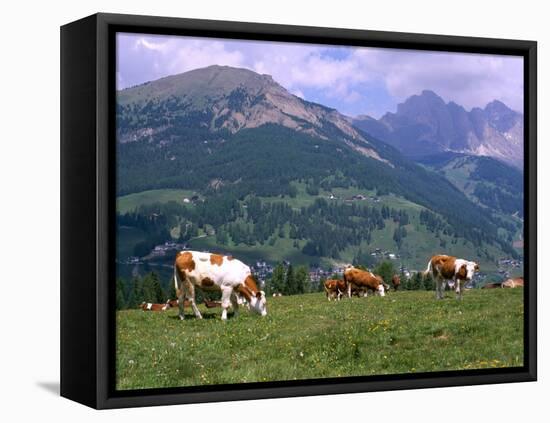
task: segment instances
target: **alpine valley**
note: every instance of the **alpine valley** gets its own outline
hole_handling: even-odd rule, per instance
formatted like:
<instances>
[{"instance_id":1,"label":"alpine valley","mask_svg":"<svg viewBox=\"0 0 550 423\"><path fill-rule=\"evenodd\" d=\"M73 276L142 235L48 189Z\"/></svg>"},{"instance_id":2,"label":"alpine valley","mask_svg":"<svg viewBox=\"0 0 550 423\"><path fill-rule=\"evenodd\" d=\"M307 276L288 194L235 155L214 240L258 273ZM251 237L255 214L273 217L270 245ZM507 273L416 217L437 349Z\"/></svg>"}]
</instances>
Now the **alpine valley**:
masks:
<instances>
[{"instance_id":1,"label":"alpine valley","mask_svg":"<svg viewBox=\"0 0 550 423\"><path fill-rule=\"evenodd\" d=\"M118 91L116 111L117 139L117 254L118 262L164 260L162 245L185 245L194 249L229 252L246 261L275 263L283 260L298 264L329 267L354 262L369 265L384 259L395 260L396 267L423 269L430 255L443 252L477 260L485 272L497 271L501 258L521 260L523 225L523 116L497 101L468 112L458 104L446 103L434 93L426 90L399 105L396 113L388 113L378 120L364 115L353 119L330 108L295 97L270 77L247 70L223 66L209 66ZM166 262L174 257L166 253Z\"/></svg>"}]
</instances>

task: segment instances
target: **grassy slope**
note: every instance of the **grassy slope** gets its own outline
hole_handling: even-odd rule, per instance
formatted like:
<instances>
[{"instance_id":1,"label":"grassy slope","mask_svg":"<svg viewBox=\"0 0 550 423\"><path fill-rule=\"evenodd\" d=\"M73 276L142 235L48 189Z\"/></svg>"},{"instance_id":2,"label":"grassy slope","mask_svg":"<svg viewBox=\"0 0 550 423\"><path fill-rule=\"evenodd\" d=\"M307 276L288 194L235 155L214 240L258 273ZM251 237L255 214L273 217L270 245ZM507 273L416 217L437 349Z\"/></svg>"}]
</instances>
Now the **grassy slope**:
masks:
<instances>
[{"instance_id":1,"label":"grassy slope","mask_svg":"<svg viewBox=\"0 0 550 423\"><path fill-rule=\"evenodd\" d=\"M433 292L415 291L392 293L385 298L375 297L329 302L320 293L268 299L268 317L262 318L243 310L239 316L223 323L219 318L221 309L202 309L205 318L197 321L187 309L187 319L182 323L177 317L177 309L162 313L147 313L137 310L117 312L117 389L147 388L365 375L371 375L481 368L521 366L523 362L523 289L511 290L474 290L466 292L463 301L458 302L452 298L435 302Z\"/></svg>"},{"instance_id":2,"label":"grassy slope","mask_svg":"<svg viewBox=\"0 0 550 423\"><path fill-rule=\"evenodd\" d=\"M476 169L476 167L473 163L457 166L455 159L438 170L452 183L452 184L466 195L470 200L484 208L488 207L481 203L477 197L473 194L479 181L472 180L471 175ZM522 219L500 212L494 211L495 215L507 222L516 224L523 221ZM514 235L514 239L522 239L523 237L522 229L519 229ZM485 181L484 185L495 188L498 186L491 182ZM424 167L430 169L429 165Z\"/></svg>"},{"instance_id":3,"label":"grassy slope","mask_svg":"<svg viewBox=\"0 0 550 423\"><path fill-rule=\"evenodd\" d=\"M489 262L483 257L471 257L473 249L470 245L463 245L462 239L456 244L451 244L451 238L441 235L447 241L447 245L444 249L437 238L424 227L419 224L419 214L423 207L402 198L389 195L380 197L380 203L374 203L369 200L358 202L362 204L378 207L386 206L408 211L412 222L406 227L408 234L404 241L404 251L409 251L409 256L405 254L399 262L412 269L419 269L423 268L428 257L444 252L462 257L469 257L478 261L485 271L495 271L496 267L493 262ZM201 250L228 251L246 261L266 260L270 262L278 262L284 260L289 260L296 264L311 262L316 260L301 253L304 242L299 242L299 249L293 248L293 241L288 238L278 239L273 247L267 244L261 246L233 245L220 248L217 244L214 235L196 240L190 242L190 247ZM117 198L117 210L121 212L132 210L141 205L150 204L160 202L176 201L183 204L183 197L189 197L194 194L189 191L168 189L141 192ZM364 251L369 251L375 248L397 252L397 248L392 238L396 226L391 219L386 221L386 227L382 230L374 231L371 244L362 246ZM305 184L295 183L298 193L295 198L287 197L283 198L277 197L261 198L267 202L285 202L295 209L312 204L319 197L328 198L329 192L321 190L319 196L311 196L305 192ZM357 194L362 194L368 196L375 196L374 192L364 190L336 188L331 192L339 198L348 198ZM352 261L357 251L355 246L342 253L339 261L348 263ZM135 237L121 237L122 250L133 251ZM495 256L501 256L494 247L488 247L488 251ZM328 259L321 259L322 264L334 264Z\"/></svg>"},{"instance_id":4,"label":"grassy slope","mask_svg":"<svg viewBox=\"0 0 550 423\"><path fill-rule=\"evenodd\" d=\"M133 210L142 205L148 205L156 203L166 203L171 201L175 201L183 205L183 197L191 198L195 193L193 191L177 189L159 189L157 190L150 190L118 197L116 206L118 213L125 213Z\"/></svg>"}]
</instances>

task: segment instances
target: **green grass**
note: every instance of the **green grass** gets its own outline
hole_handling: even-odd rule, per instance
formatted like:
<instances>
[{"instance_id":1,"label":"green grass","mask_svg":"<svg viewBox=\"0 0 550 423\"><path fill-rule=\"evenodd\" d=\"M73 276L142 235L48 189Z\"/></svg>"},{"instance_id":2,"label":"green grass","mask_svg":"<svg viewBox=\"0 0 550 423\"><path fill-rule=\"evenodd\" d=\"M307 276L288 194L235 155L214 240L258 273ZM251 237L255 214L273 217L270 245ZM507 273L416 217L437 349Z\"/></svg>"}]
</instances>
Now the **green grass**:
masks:
<instances>
[{"instance_id":1,"label":"green grass","mask_svg":"<svg viewBox=\"0 0 550 423\"><path fill-rule=\"evenodd\" d=\"M118 213L124 213L135 210L137 208L142 205L148 205L156 203L166 203L174 200L180 204L184 204L183 201L184 197L190 198L196 193L190 190L172 189L158 189L156 190L150 190L118 197L116 206Z\"/></svg>"},{"instance_id":2,"label":"green grass","mask_svg":"<svg viewBox=\"0 0 550 423\"><path fill-rule=\"evenodd\" d=\"M197 321L187 309L185 322L179 320L175 309L162 313L148 313L137 310L117 311L117 389L131 389L168 387L365 375L398 374L416 372L522 366L523 362L523 289L506 290L472 290L466 292L462 301L456 301L450 292L444 301L435 301L433 292L415 291L392 293L383 298L377 297L345 299L339 302L328 302L322 293L288 297L268 298L268 316L263 318L244 310L236 317L224 322L220 320L220 309L201 309L205 318Z\"/></svg>"}]
</instances>

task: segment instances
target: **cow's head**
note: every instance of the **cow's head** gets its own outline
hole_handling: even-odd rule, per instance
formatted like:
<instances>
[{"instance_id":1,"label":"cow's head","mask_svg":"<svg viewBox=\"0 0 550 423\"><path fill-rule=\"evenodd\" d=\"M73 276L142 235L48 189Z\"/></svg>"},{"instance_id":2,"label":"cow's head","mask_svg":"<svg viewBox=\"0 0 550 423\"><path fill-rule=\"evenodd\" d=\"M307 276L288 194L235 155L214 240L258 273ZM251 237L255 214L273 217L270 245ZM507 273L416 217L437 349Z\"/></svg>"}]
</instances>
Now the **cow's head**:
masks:
<instances>
[{"instance_id":1,"label":"cow's head","mask_svg":"<svg viewBox=\"0 0 550 423\"><path fill-rule=\"evenodd\" d=\"M263 316L267 315L266 300L265 294L264 291L257 291L252 297L251 295L250 305L250 309Z\"/></svg>"},{"instance_id":2,"label":"cow's head","mask_svg":"<svg viewBox=\"0 0 550 423\"><path fill-rule=\"evenodd\" d=\"M465 264L461 267L464 269L465 277L466 280L471 280L473 277L475 272L479 270L479 266L476 262L470 261Z\"/></svg>"}]
</instances>

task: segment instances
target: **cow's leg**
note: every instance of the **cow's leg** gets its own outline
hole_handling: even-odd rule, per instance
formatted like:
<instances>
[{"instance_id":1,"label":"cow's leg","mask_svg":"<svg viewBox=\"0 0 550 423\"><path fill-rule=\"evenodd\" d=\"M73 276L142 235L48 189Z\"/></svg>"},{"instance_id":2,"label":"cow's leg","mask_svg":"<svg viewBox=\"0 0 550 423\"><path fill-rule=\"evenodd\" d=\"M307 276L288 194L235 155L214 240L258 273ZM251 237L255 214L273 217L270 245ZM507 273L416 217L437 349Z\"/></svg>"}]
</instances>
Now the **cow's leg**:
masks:
<instances>
[{"instance_id":1,"label":"cow's leg","mask_svg":"<svg viewBox=\"0 0 550 423\"><path fill-rule=\"evenodd\" d=\"M436 278L436 299L443 299L444 297L444 285L446 282L440 278Z\"/></svg>"},{"instance_id":2,"label":"cow's leg","mask_svg":"<svg viewBox=\"0 0 550 423\"><path fill-rule=\"evenodd\" d=\"M182 288L179 288L177 291L178 305L179 313L178 313L180 320L184 320L185 317L184 312L184 300L185 302L184 292Z\"/></svg>"},{"instance_id":3,"label":"cow's leg","mask_svg":"<svg viewBox=\"0 0 550 423\"><path fill-rule=\"evenodd\" d=\"M184 282L181 278L179 274L175 273L174 278L175 278L176 292L177 297L178 301L178 307L179 311L178 315L181 321L185 319L184 311L185 291L183 286Z\"/></svg>"},{"instance_id":4,"label":"cow's leg","mask_svg":"<svg viewBox=\"0 0 550 423\"><path fill-rule=\"evenodd\" d=\"M224 287L226 286L222 287L222 300L221 298L222 312L221 319L223 320L227 320L227 310L229 307L231 303L232 287Z\"/></svg>"},{"instance_id":5,"label":"cow's leg","mask_svg":"<svg viewBox=\"0 0 550 423\"><path fill-rule=\"evenodd\" d=\"M186 296L190 303L193 311L197 319L202 319L202 316L196 304L195 299L195 289L194 285L190 280L186 280L185 283Z\"/></svg>"},{"instance_id":6,"label":"cow's leg","mask_svg":"<svg viewBox=\"0 0 550 423\"><path fill-rule=\"evenodd\" d=\"M461 301L462 297L461 280L458 278L456 278L455 281L455 285L456 299Z\"/></svg>"},{"instance_id":7,"label":"cow's leg","mask_svg":"<svg viewBox=\"0 0 550 423\"><path fill-rule=\"evenodd\" d=\"M445 297L445 290L448 284L448 282L446 279L442 279L440 289L440 299L444 299Z\"/></svg>"},{"instance_id":8,"label":"cow's leg","mask_svg":"<svg viewBox=\"0 0 550 423\"><path fill-rule=\"evenodd\" d=\"M234 314L235 318L238 314L238 311L239 305L237 297L235 292L232 292L231 297L230 296L232 306L234 311Z\"/></svg>"}]
</instances>

